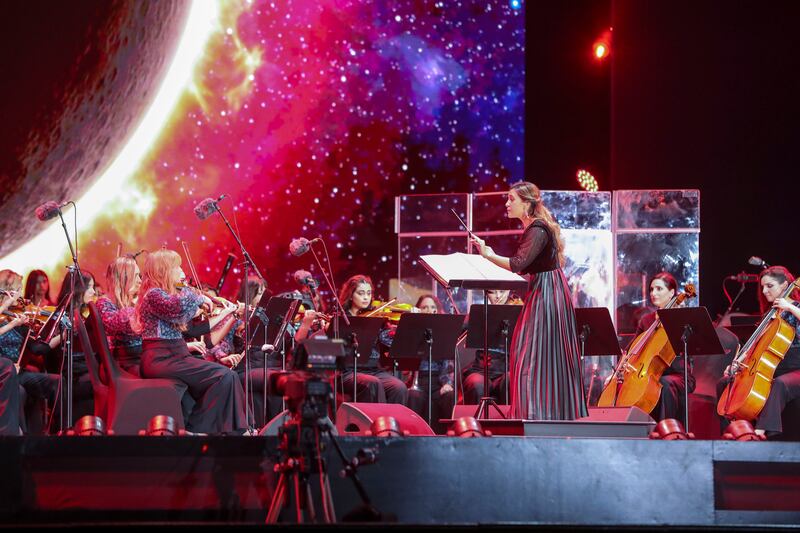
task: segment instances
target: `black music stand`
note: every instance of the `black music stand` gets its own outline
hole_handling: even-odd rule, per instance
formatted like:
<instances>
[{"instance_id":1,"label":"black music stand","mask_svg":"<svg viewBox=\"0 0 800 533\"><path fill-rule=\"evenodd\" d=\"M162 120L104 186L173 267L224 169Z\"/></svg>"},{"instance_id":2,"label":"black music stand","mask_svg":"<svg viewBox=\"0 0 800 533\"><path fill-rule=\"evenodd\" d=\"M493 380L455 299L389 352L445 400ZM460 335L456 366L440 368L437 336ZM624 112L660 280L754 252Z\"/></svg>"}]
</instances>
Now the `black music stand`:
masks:
<instances>
[{"instance_id":1,"label":"black music stand","mask_svg":"<svg viewBox=\"0 0 800 533\"><path fill-rule=\"evenodd\" d=\"M405 313L401 317L390 350L390 356L394 359L428 359L428 413L427 422L430 427L432 414L432 360L444 360L454 358L456 344L463 327L463 319L462 315L442 314Z\"/></svg>"},{"instance_id":2,"label":"black music stand","mask_svg":"<svg viewBox=\"0 0 800 533\"><path fill-rule=\"evenodd\" d=\"M488 356L488 339L489 311L488 290L526 290L528 285L527 280L496 265L477 254L465 254L457 253L446 256L425 255L420 257L420 263L445 289L460 288L470 290L482 290L484 295L484 354ZM493 406L502 417L506 418L497 404L491 396L486 396L489 391L489 357L484 357L484 397L481 398L475 417L479 419L484 412L489 419L488 407Z\"/></svg>"},{"instance_id":3,"label":"black music stand","mask_svg":"<svg viewBox=\"0 0 800 533\"><path fill-rule=\"evenodd\" d=\"M617 333L615 329L608 309L604 307L594 308L575 308L576 328L581 348L581 361L583 362L585 356L602 356L613 355L619 358L622 354ZM591 402L589 397L595 377L595 373L593 370L586 399L587 405Z\"/></svg>"},{"instance_id":4,"label":"black music stand","mask_svg":"<svg viewBox=\"0 0 800 533\"><path fill-rule=\"evenodd\" d=\"M684 371L685 431L689 434L688 377L689 357L702 356L708 356L724 354L724 350L714 329L713 324L705 307L661 309L657 312L674 352L679 356L684 355Z\"/></svg>"},{"instance_id":5,"label":"black music stand","mask_svg":"<svg viewBox=\"0 0 800 533\"><path fill-rule=\"evenodd\" d=\"M353 402L357 402L357 390L358 360L368 361L371 356L373 346L377 342L380 331L385 322L385 318L375 317L361 317L353 316L348 318L350 324L338 324L338 335L355 349L348 351L347 357L343 358L346 366L353 365ZM330 338L334 338L335 326L332 322L326 331L326 335Z\"/></svg>"},{"instance_id":6,"label":"black music stand","mask_svg":"<svg viewBox=\"0 0 800 533\"><path fill-rule=\"evenodd\" d=\"M466 348L483 349L485 345L489 349L503 350L504 356L504 374L508 376L509 340L524 306L517 305L493 305L491 314L489 315L483 304L474 304L470 306L468 317L468 331L466 341ZM505 378L505 404L509 404L509 380ZM488 343L484 341L484 335L488 332ZM488 329L484 324L488 315ZM489 389L485 389L485 395L489 397ZM484 358L490 358L489 353L484 353Z\"/></svg>"}]
</instances>

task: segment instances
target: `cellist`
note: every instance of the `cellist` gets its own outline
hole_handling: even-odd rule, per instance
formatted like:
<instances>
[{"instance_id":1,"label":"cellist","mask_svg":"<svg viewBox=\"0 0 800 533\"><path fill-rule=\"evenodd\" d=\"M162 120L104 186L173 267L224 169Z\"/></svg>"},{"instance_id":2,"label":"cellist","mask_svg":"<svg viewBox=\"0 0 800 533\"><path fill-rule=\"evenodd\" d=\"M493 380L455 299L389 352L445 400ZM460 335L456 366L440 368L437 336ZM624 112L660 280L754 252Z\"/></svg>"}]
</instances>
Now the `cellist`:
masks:
<instances>
[{"instance_id":1,"label":"cellist","mask_svg":"<svg viewBox=\"0 0 800 533\"><path fill-rule=\"evenodd\" d=\"M760 310L763 316L772 308L780 310L780 316L795 332L794 340L775 370L774 377L769 395L754 425L756 433L772 437L778 436L783 432L782 413L788 403L800 397L800 289L794 289L789 299L779 297L795 279L786 267L775 265L764 270L758 275L761 290L758 295ZM732 379L731 367L729 365L717 386L718 396L722 394L725 387Z\"/></svg>"},{"instance_id":2,"label":"cellist","mask_svg":"<svg viewBox=\"0 0 800 533\"><path fill-rule=\"evenodd\" d=\"M665 369L659 380L662 386L659 400L651 413L652 417L658 421L671 418L682 420L684 411L684 357L676 357L671 365ZM650 289L649 296L651 302L657 309L642 316L637 325L635 337L637 337L649 328L657 318L657 311L665 308L677 294L678 286L676 279L670 273L662 271L654 276L649 285ZM688 371L688 378L689 394L695 390L696 381L690 363Z\"/></svg>"}]
</instances>

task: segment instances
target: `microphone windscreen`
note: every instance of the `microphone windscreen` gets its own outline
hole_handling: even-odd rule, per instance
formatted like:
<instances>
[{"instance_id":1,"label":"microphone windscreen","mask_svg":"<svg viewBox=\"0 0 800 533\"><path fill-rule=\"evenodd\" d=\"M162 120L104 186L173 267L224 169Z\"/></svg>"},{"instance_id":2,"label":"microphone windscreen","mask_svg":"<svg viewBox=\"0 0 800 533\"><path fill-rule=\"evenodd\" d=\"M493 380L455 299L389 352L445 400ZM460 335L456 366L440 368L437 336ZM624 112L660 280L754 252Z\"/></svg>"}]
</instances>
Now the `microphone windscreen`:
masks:
<instances>
[{"instance_id":1,"label":"microphone windscreen","mask_svg":"<svg viewBox=\"0 0 800 533\"><path fill-rule=\"evenodd\" d=\"M58 215L59 211L59 204L53 201L48 201L41 205L36 208L35 213L37 217L40 221L46 221L54 218Z\"/></svg>"},{"instance_id":2,"label":"microphone windscreen","mask_svg":"<svg viewBox=\"0 0 800 533\"><path fill-rule=\"evenodd\" d=\"M216 210L215 200L208 198L198 203L194 210L195 214L200 220L204 220L214 213Z\"/></svg>"},{"instance_id":3,"label":"microphone windscreen","mask_svg":"<svg viewBox=\"0 0 800 533\"><path fill-rule=\"evenodd\" d=\"M290 249L290 253L295 256L300 256L307 252L310 247L308 239L302 238L292 240L289 247Z\"/></svg>"}]
</instances>

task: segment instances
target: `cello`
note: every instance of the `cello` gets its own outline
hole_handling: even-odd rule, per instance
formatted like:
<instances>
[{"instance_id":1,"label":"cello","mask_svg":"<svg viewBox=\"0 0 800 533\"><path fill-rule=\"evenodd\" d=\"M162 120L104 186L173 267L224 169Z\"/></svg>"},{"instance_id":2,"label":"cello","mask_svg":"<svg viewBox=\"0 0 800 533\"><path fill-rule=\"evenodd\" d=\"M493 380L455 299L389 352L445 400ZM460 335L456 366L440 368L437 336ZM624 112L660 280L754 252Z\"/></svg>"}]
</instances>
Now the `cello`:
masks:
<instances>
[{"instance_id":1,"label":"cello","mask_svg":"<svg viewBox=\"0 0 800 533\"><path fill-rule=\"evenodd\" d=\"M652 411L659 400L662 386L660 380L663 373L672 363L676 356L658 316L651 326L635 338L627 352L621 358L610 380L606 385L598 401L598 407L627 407L636 406L648 413ZM684 292L673 297L663 309L668 309L680 304L688 298L693 298L696 294L695 286L691 283L684 286Z\"/></svg>"},{"instance_id":2,"label":"cello","mask_svg":"<svg viewBox=\"0 0 800 533\"><path fill-rule=\"evenodd\" d=\"M732 420L742 419L753 420L757 418L763 408L770 393L776 368L783 359L795 337L795 330L781 317L778 309L772 308L765 315L752 335L739 351L731 364L732 381L728 384L720 397L717 407L718 414ZM800 288L800 278L788 285L779 298L787 298L796 289Z\"/></svg>"}]
</instances>

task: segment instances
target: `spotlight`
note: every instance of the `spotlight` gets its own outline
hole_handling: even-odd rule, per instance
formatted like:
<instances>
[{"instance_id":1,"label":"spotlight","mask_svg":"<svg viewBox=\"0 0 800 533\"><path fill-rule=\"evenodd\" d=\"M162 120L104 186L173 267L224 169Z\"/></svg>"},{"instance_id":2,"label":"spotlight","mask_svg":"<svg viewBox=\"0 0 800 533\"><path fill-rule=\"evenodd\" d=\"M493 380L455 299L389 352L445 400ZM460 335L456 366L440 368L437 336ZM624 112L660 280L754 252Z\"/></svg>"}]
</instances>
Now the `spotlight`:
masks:
<instances>
[{"instance_id":1,"label":"spotlight","mask_svg":"<svg viewBox=\"0 0 800 533\"><path fill-rule=\"evenodd\" d=\"M454 422L451 430L448 430L447 435L467 438L474 437L491 436L491 431L483 431L479 422L474 417L468 416L459 418Z\"/></svg>"},{"instance_id":2,"label":"spotlight","mask_svg":"<svg viewBox=\"0 0 800 533\"><path fill-rule=\"evenodd\" d=\"M686 433L680 421L673 419L666 419L659 422L656 426L655 431L650 434L650 439L659 440L691 440L695 439L695 435L692 433Z\"/></svg>"},{"instance_id":3,"label":"spotlight","mask_svg":"<svg viewBox=\"0 0 800 533\"><path fill-rule=\"evenodd\" d=\"M380 416L375 419L366 433L367 436L388 437L407 436L411 433L407 431L401 431L399 424L395 418L390 416Z\"/></svg>"},{"instance_id":4,"label":"spotlight","mask_svg":"<svg viewBox=\"0 0 800 533\"><path fill-rule=\"evenodd\" d=\"M610 28L603 32L595 41L592 46L593 57L598 61L603 61L611 54L612 28Z\"/></svg>"},{"instance_id":5,"label":"spotlight","mask_svg":"<svg viewBox=\"0 0 800 533\"><path fill-rule=\"evenodd\" d=\"M185 435L185 430L178 430L176 422L171 416L165 415L157 415L149 420L146 430L139 430L139 436L181 436Z\"/></svg>"},{"instance_id":6,"label":"spotlight","mask_svg":"<svg viewBox=\"0 0 800 533\"><path fill-rule=\"evenodd\" d=\"M509 0L509 5L511 9L518 10L522 8L522 0Z\"/></svg>"},{"instance_id":7,"label":"spotlight","mask_svg":"<svg viewBox=\"0 0 800 533\"><path fill-rule=\"evenodd\" d=\"M113 431L109 430L107 433L103 419L96 416L88 415L79 419L68 433L69 435L84 436L96 436L113 435Z\"/></svg>"},{"instance_id":8,"label":"spotlight","mask_svg":"<svg viewBox=\"0 0 800 533\"><path fill-rule=\"evenodd\" d=\"M762 434L757 434L749 421L745 420L733 420L723 432L722 438L726 440L747 441L761 441L766 440L766 436Z\"/></svg>"},{"instance_id":9,"label":"spotlight","mask_svg":"<svg viewBox=\"0 0 800 533\"><path fill-rule=\"evenodd\" d=\"M598 185L597 181L593 175L584 169L579 169L576 174L577 179L581 187L585 190L589 192L598 192Z\"/></svg>"}]
</instances>

